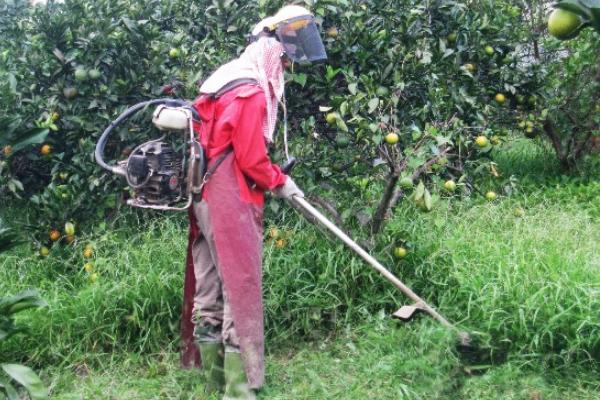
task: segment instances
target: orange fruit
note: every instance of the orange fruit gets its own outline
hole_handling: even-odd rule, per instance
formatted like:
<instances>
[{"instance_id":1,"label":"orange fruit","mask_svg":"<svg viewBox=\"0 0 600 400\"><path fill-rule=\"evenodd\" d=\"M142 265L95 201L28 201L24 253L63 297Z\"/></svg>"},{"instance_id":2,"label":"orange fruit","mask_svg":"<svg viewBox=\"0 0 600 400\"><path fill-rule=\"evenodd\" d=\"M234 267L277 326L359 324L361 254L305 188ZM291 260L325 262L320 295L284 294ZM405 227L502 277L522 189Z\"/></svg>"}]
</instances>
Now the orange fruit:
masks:
<instances>
[{"instance_id":1,"label":"orange fruit","mask_svg":"<svg viewBox=\"0 0 600 400\"><path fill-rule=\"evenodd\" d=\"M325 118L327 123L331 125L335 124L337 120L337 116L336 113L330 112L332 113L328 113Z\"/></svg>"},{"instance_id":2,"label":"orange fruit","mask_svg":"<svg viewBox=\"0 0 600 400\"><path fill-rule=\"evenodd\" d=\"M51 154L52 150L52 147L48 144L44 144L40 149L40 153L45 156Z\"/></svg>"},{"instance_id":3,"label":"orange fruit","mask_svg":"<svg viewBox=\"0 0 600 400\"><path fill-rule=\"evenodd\" d=\"M388 133L385 137L385 142L388 144L393 145L399 142L399 135L396 133L394 132L390 132L392 133Z\"/></svg>"},{"instance_id":4,"label":"orange fruit","mask_svg":"<svg viewBox=\"0 0 600 400\"><path fill-rule=\"evenodd\" d=\"M449 192L454 192L456 188L456 184L453 180L449 180L444 183L444 188Z\"/></svg>"},{"instance_id":5,"label":"orange fruit","mask_svg":"<svg viewBox=\"0 0 600 400\"><path fill-rule=\"evenodd\" d=\"M464 68L471 73L475 72L476 71L476 67L475 65L471 63L468 63L464 65Z\"/></svg>"},{"instance_id":6,"label":"orange fruit","mask_svg":"<svg viewBox=\"0 0 600 400\"><path fill-rule=\"evenodd\" d=\"M92 69L88 71L88 75L90 79L95 80L100 78L102 74L100 70L96 69Z\"/></svg>"},{"instance_id":7,"label":"orange fruit","mask_svg":"<svg viewBox=\"0 0 600 400\"><path fill-rule=\"evenodd\" d=\"M408 253L407 249L401 246L397 246L399 247L395 247L393 252L395 257L401 259L406 257Z\"/></svg>"},{"instance_id":8,"label":"orange fruit","mask_svg":"<svg viewBox=\"0 0 600 400\"><path fill-rule=\"evenodd\" d=\"M497 198L497 194L493 191L488 191L485 196L488 201L492 201L496 199Z\"/></svg>"},{"instance_id":9,"label":"orange fruit","mask_svg":"<svg viewBox=\"0 0 600 400\"><path fill-rule=\"evenodd\" d=\"M569 39L574 34L576 30L582 23L581 18L576 14L570 11L561 9L554 9L550 15L548 21L548 30L551 35L561 40Z\"/></svg>"},{"instance_id":10,"label":"orange fruit","mask_svg":"<svg viewBox=\"0 0 600 400\"><path fill-rule=\"evenodd\" d=\"M49 233L49 237L51 241L55 241L59 240L61 235L59 231L55 229L51 229Z\"/></svg>"},{"instance_id":11,"label":"orange fruit","mask_svg":"<svg viewBox=\"0 0 600 400\"><path fill-rule=\"evenodd\" d=\"M65 223L64 232L68 235L74 235L75 233L75 227L73 223L71 222L67 222Z\"/></svg>"},{"instance_id":12,"label":"orange fruit","mask_svg":"<svg viewBox=\"0 0 600 400\"><path fill-rule=\"evenodd\" d=\"M72 99L76 97L78 95L78 91L77 88L73 87L67 87L63 89L63 93L64 97L68 99Z\"/></svg>"},{"instance_id":13,"label":"orange fruit","mask_svg":"<svg viewBox=\"0 0 600 400\"><path fill-rule=\"evenodd\" d=\"M75 79L78 81L83 81L87 80L88 76L88 71L84 68L80 67L76 69L74 73Z\"/></svg>"},{"instance_id":14,"label":"orange fruit","mask_svg":"<svg viewBox=\"0 0 600 400\"><path fill-rule=\"evenodd\" d=\"M275 227L273 227L269 229L269 237L272 239L276 239L279 237L280 233L279 229Z\"/></svg>"},{"instance_id":15,"label":"orange fruit","mask_svg":"<svg viewBox=\"0 0 600 400\"><path fill-rule=\"evenodd\" d=\"M481 135L476 138L475 142L477 146L482 147L482 148L487 146L489 142L486 136Z\"/></svg>"},{"instance_id":16,"label":"orange fruit","mask_svg":"<svg viewBox=\"0 0 600 400\"><path fill-rule=\"evenodd\" d=\"M85 258L91 258L93 255L93 248L89 247L86 247L83 251L83 253L82 253Z\"/></svg>"}]
</instances>

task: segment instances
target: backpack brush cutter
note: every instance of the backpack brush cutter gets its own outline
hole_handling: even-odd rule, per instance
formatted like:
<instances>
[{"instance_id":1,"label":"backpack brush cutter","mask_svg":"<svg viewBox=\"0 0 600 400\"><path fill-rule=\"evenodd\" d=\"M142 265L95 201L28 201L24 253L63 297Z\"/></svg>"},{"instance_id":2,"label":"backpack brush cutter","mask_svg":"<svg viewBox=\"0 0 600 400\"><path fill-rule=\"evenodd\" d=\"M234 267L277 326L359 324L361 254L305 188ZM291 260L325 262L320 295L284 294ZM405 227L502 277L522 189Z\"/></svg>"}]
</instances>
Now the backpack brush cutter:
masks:
<instances>
[{"instance_id":1,"label":"backpack brush cutter","mask_svg":"<svg viewBox=\"0 0 600 400\"><path fill-rule=\"evenodd\" d=\"M133 193L132 198L128 199L127 204L136 207L164 210L186 211L192 203L194 194L199 194L204 184L202 179L206 172L205 155L194 134L193 121L200 119L190 104L182 100L166 99L156 99L139 103L127 109L105 129L95 148L95 159L100 166L113 173L124 176ZM119 126L139 112L158 105L153 114L152 121L157 128L166 133L160 137L136 146L125 160L118 161L116 165L108 165L104 160L104 150L110 134ZM166 139L167 133L180 132L186 145L179 153Z\"/></svg>"},{"instance_id":2,"label":"backpack brush cutter","mask_svg":"<svg viewBox=\"0 0 600 400\"><path fill-rule=\"evenodd\" d=\"M95 157L99 165L111 172L125 177L133 193L133 197L126 202L131 206L161 210L185 211L189 208L195 195L199 195L210 175L218 165L218 160L210 171L206 171L206 156L194 133L193 122L200 119L189 103L182 100L166 99L156 99L139 103L129 108L107 127L96 144ZM310 222L318 226L324 227L364 260L371 267L398 288L401 292L415 302L411 305L406 305L397 310L392 316L408 322L417 312L426 312L445 327L459 334L459 349L468 351L472 344L468 333L462 332L407 286L315 208L304 198L293 196L289 203ZM104 149L110 134L122 123L140 111L158 105L153 114L152 122L159 130L167 132L180 132L186 145L179 154L165 139L167 134L137 146L125 160L118 161L117 165L111 166L105 163L103 157ZM282 170L288 175L296 162L292 156Z\"/></svg>"}]
</instances>

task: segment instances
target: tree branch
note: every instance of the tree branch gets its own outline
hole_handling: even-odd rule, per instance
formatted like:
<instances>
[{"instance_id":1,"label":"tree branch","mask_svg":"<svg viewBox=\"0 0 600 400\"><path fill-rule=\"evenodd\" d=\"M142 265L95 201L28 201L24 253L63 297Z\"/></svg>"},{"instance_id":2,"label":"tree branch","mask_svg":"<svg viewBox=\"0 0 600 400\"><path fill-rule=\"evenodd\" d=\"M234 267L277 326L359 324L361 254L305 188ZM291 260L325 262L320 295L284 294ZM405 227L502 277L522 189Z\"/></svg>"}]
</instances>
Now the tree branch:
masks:
<instances>
[{"instance_id":1,"label":"tree branch","mask_svg":"<svg viewBox=\"0 0 600 400\"><path fill-rule=\"evenodd\" d=\"M415 181L431 166L436 162L442 157L448 154L451 149L450 147L444 147L437 156L434 157L429 160L414 172L411 177L412 180ZM397 188L391 198L389 205L386 210L386 211L395 207L398 201L403 197L404 197L404 193Z\"/></svg>"},{"instance_id":2,"label":"tree branch","mask_svg":"<svg viewBox=\"0 0 600 400\"><path fill-rule=\"evenodd\" d=\"M338 225L341 229L343 226L343 220L339 213L333 205L326 200L316 195L312 195L308 197L310 201L318 205L327 211L335 221L336 225Z\"/></svg>"},{"instance_id":3,"label":"tree branch","mask_svg":"<svg viewBox=\"0 0 600 400\"><path fill-rule=\"evenodd\" d=\"M371 231L372 235L378 233L380 229L391 202L391 200L394 194L394 190L399 179L399 173L393 170L392 170L389 176L385 191L382 199L380 202L378 207L372 218Z\"/></svg>"}]
</instances>

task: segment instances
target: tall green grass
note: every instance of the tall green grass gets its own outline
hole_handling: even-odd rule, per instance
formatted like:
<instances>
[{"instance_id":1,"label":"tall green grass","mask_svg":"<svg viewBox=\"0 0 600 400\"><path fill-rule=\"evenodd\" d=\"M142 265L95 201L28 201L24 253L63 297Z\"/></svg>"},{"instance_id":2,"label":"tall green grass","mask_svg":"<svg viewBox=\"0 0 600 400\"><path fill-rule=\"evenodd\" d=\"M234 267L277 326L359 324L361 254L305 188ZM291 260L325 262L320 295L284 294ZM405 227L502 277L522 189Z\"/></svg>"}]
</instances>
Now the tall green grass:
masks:
<instances>
[{"instance_id":1,"label":"tall green grass","mask_svg":"<svg viewBox=\"0 0 600 400\"><path fill-rule=\"evenodd\" d=\"M496 204L481 204L469 207L450 204L427 217L414 233L416 243L415 254L407 272L422 292L429 293L441 309L470 329L489 335L494 346L517 353L524 357L546 357L560 362L585 359L596 360L600 359L600 322L596 317L600 311L600 300L597 295L600 288L600 247L596 239L600 237L600 226L585 210L544 203L525 208L525 216L519 217L513 216L514 202L507 200ZM434 220L444 218L444 225L437 227Z\"/></svg>"},{"instance_id":2,"label":"tall green grass","mask_svg":"<svg viewBox=\"0 0 600 400\"><path fill-rule=\"evenodd\" d=\"M600 327L596 317L600 312L600 267L599 250L600 224L596 216L600 189L597 183L576 180L550 185L528 182L519 192L491 203L479 199L441 200L431 213L421 213L407 202L401 204L374 246L373 254L453 321L469 331L479 332L498 354L526 361L533 359L563 365L576 361L595 363L600 355ZM0 258L0 293L11 293L37 286L51 306L25 316L32 328L32 337L10 341L6 351L14 358L27 356L39 364L67 364L94 361L95 356L133 352L145 354L176 350L177 345L187 231L185 218L181 214L139 222L139 213L130 213L110 224L97 224L73 246L53 250L48 258L39 258L35 248L25 245ZM408 300L337 241L331 240L285 207L265 224L280 228L284 246L266 236L264 255L264 295L268 344L284 346L292 340L320 340L340 334L375 316L387 317ZM93 284L83 266L82 248L88 243L95 245L94 266L100 278ZM531 150L519 168L545 168L544 154ZM409 248L409 256L403 260L393 259L392 248L401 242ZM516 206L525 208L525 215L517 218L512 212ZM2 210L16 218L21 210ZM507 174L509 154L501 164Z\"/></svg>"},{"instance_id":3,"label":"tall green grass","mask_svg":"<svg viewBox=\"0 0 600 400\"><path fill-rule=\"evenodd\" d=\"M597 378L593 371L574 369L562 374L538 367L523 369L518 363L509 362L487 370L485 374L474 374L463 367L451 350L452 338L430 320L423 319L410 325L399 325L387 319L373 316L333 339L309 343L288 343L270 354L267 359L267 384L259 393L258 399L283 400L335 399L348 400L373 398L382 400L471 399L550 400L569 399L588 400L597 399L599 386ZM54 400L92 399L130 399L217 400L217 396L208 398L203 394L204 382L198 370L183 370L179 368L176 354L163 353L143 356L128 354L122 359L105 362L98 368L90 368L81 363L72 369L49 368L44 377L50 384Z\"/></svg>"},{"instance_id":4,"label":"tall green grass","mask_svg":"<svg viewBox=\"0 0 600 400\"><path fill-rule=\"evenodd\" d=\"M48 308L29 315L32 334L29 338L18 338L8 350L21 355L24 347L33 350L33 361L54 363L83 358L89 353L111 353L119 351L158 352L175 340L181 301L185 235L182 222L175 218L167 218L144 225L138 230L126 224L98 229L86 236L81 236L73 246L53 248L49 257L41 259L34 250L25 245L13 254L0 258L0 292L15 292L28 287L39 287L42 295L50 304ZM88 260L83 258L82 251L86 244L94 245L93 265L98 278L93 284L83 266Z\"/></svg>"}]
</instances>

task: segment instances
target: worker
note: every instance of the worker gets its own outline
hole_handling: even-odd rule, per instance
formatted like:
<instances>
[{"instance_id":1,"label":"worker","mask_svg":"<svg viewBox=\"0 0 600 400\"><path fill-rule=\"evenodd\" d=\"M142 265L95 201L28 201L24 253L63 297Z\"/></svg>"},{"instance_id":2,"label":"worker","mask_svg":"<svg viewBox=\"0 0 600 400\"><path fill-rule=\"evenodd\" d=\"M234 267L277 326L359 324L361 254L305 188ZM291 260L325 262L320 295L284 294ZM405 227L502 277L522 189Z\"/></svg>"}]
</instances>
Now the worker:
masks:
<instances>
[{"instance_id":1,"label":"worker","mask_svg":"<svg viewBox=\"0 0 600 400\"><path fill-rule=\"evenodd\" d=\"M190 243L187 274L186 287L193 289L192 321L194 325L194 338L200 353L208 394L222 392L225 399L255 399L255 390L264 385L264 342L262 286L262 226L264 191L270 191L279 198L303 197L303 193L289 176L269 160L267 148L273 141L280 104L284 97L284 69L294 63L307 64L325 61L326 53L313 15L301 6L285 6L274 15L264 19L253 29L250 43L239 57L217 69L201 86L200 95L193 104L201 119L194 127L208 158L206 181L201 195L196 197L190 212ZM184 311L191 303L190 289L184 297ZM184 351L194 351L186 346Z\"/></svg>"}]
</instances>

